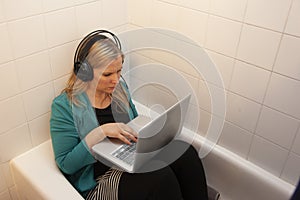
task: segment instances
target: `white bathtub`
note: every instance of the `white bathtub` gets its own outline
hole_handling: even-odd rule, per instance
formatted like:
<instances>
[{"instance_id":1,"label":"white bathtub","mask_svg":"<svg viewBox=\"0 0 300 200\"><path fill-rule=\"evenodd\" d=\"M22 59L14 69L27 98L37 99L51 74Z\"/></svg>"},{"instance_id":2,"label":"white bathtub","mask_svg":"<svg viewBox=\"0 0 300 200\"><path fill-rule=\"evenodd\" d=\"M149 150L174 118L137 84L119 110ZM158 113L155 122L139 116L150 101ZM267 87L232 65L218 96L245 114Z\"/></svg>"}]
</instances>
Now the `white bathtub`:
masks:
<instances>
[{"instance_id":1,"label":"white bathtub","mask_svg":"<svg viewBox=\"0 0 300 200\"><path fill-rule=\"evenodd\" d=\"M288 200L292 194L295 188L293 185L289 184L249 162L239 157L227 150L217 145L203 160L208 184L217 190L221 195L221 200ZM84 199L80 195L70 184L64 177L58 169L55 163L52 148L51 141L49 140L40 145L11 160L10 164L16 186L21 200L25 199L32 200L39 199L56 200L65 199L80 200ZM197 135L193 144L198 150L200 148L203 138ZM190 131L184 128L183 130L184 138L188 138L192 135Z\"/></svg>"},{"instance_id":2,"label":"white bathtub","mask_svg":"<svg viewBox=\"0 0 300 200\"><path fill-rule=\"evenodd\" d=\"M223 148L216 146L210 154L203 159L203 162L207 178L208 184L215 188L220 192L222 200L279 200L288 200L292 194L295 187L287 183L252 164L236 156ZM81 200L83 199L77 191L71 186L58 169L55 163L50 140L13 159L10 163L15 183L21 200L25 199L32 200L38 199L57 200L64 199ZM200 141L194 143L199 148Z\"/></svg>"}]
</instances>

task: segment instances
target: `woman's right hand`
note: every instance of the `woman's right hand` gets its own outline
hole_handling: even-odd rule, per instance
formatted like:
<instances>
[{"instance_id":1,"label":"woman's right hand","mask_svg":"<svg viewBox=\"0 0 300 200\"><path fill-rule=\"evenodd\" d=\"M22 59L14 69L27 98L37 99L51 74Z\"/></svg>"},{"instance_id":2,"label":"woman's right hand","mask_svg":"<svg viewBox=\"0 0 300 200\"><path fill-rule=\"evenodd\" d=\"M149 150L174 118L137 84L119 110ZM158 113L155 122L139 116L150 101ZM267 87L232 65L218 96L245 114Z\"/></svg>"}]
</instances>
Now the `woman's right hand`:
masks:
<instances>
[{"instance_id":1,"label":"woman's right hand","mask_svg":"<svg viewBox=\"0 0 300 200\"><path fill-rule=\"evenodd\" d=\"M132 128L127 125L123 123L109 123L102 125L99 127L98 128L108 137L121 139L120 140L127 144L131 144L130 143L129 139L135 142L137 141L137 134Z\"/></svg>"},{"instance_id":2,"label":"woman's right hand","mask_svg":"<svg viewBox=\"0 0 300 200\"><path fill-rule=\"evenodd\" d=\"M92 146L93 146L101 141L106 137L117 138L127 144L131 144L130 143L129 139L135 142L137 141L137 134L132 128L127 125L123 123L109 123L102 125L92 130L85 138L85 140L87 145L91 150Z\"/></svg>"}]
</instances>

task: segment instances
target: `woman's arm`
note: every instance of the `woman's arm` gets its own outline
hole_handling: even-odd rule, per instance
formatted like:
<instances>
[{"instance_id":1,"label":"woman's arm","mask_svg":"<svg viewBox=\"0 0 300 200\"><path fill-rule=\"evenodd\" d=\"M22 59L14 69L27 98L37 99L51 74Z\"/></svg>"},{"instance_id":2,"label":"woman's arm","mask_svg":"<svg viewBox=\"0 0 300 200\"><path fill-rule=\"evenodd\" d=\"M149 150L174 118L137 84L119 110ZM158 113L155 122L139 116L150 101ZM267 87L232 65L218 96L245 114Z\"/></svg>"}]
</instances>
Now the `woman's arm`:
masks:
<instances>
[{"instance_id":1,"label":"woman's arm","mask_svg":"<svg viewBox=\"0 0 300 200\"><path fill-rule=\"evenodd\" d=\"M54 100L52 106L50 124L50 128L53 147L56 162L59 167L64 173L68 174L72 174L80 169L85 166L95 162L94 158L87 147L85 140L81 140L79 136L73 120L72 113L70 106L67 101L59 100Z\"/></svg>"}]
</instances>

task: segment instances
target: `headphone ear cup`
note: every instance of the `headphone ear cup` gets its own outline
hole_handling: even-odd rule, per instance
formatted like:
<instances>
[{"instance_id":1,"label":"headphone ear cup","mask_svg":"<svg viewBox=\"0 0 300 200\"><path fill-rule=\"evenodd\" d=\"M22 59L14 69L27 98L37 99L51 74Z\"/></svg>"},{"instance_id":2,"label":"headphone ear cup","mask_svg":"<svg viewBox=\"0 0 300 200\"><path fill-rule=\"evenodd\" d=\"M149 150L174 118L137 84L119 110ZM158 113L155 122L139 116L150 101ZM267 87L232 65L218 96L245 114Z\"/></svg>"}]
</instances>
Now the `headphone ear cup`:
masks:
<instances>
[{"instance_id":1,"label":"headphone ear cup","mask_svg":"<svg viewBox=\"0 0 300 200\"><path fill-rule=\"evenodd\" d=\"M93 72L93 68L86 62L76 62L74 65L74 73L76 74L77 78L78 78L83 81L86 82L93 80L94 76Z\"/></svg>"}]
</instances>

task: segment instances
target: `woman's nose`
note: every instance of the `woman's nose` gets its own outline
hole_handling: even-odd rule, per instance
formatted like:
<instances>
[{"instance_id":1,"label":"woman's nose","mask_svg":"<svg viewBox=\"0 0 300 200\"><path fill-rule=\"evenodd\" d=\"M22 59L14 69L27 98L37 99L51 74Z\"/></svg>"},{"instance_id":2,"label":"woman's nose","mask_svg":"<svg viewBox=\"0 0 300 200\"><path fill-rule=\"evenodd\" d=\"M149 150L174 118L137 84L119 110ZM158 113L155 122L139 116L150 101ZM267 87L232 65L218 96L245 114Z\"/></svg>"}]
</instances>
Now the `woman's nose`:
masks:
<instances>
[{"instance_id":1,"label":"woman's nose","mask_svg":"<svg viewBox=\"0 0 300 200\"><path fill-rule=\"evenodd\" d=\"M112 81L114 83L118 83L119 81L120 75L119 77L118 73L114 73L116 74L113 74L111 82Z\"/></svg>"}]
</instances>

